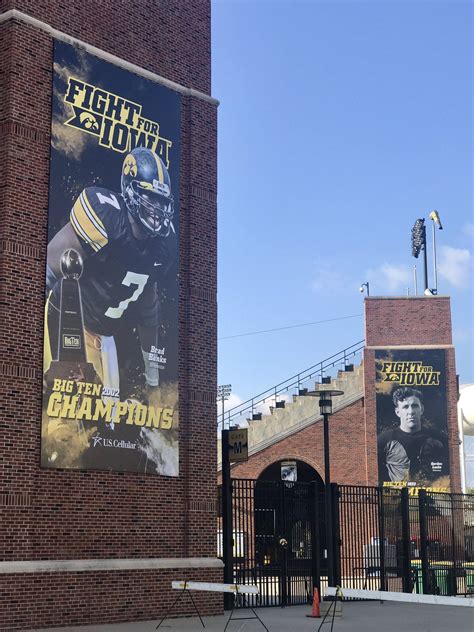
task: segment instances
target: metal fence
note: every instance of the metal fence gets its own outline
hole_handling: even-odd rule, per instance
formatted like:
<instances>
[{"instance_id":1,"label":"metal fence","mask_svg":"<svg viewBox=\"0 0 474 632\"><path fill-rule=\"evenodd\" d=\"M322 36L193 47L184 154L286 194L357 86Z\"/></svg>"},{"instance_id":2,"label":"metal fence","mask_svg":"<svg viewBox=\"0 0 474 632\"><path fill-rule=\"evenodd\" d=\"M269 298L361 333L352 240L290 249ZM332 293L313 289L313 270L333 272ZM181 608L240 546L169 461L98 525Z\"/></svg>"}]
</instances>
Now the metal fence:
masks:
<instances>
[{"instance_id":1,"label":"metal fence","mask_svg":"<svg viewBox=\"0 0 474 632\"><path fill-rule=\"evenodd\" d=\"M410 490L372 487L336 486L337 515L338 520L336 538L339 544L336 563L338 583L343 587L447 595L466 595L474 592L474 495L434 493L421 490L410 496Z\"/></svg>"},{"instance_id":2,"label":"metal fence","mask_svg":"<svg viewBox=\"0 0 474 632\"><path fill-rule=\"evenodd\" d=\"M474 594L474 495L435 493L424 491L376 487L342 486L332 484L332 498L336 583L343 588L412 592L453 596ZM252 606L280 606L310 603L314 587L324 590L327 583L327 568L324 514L324 495L316 483L232 479L232 545L231 576L233 582L258 585L259 595L249 595L247 603ZM222 511L218 518L218 556L223 556ZM219 507L222 508L222 495L219 487ZM245 605L239 602L236 607Z\"/></svg>"}]
</instances>

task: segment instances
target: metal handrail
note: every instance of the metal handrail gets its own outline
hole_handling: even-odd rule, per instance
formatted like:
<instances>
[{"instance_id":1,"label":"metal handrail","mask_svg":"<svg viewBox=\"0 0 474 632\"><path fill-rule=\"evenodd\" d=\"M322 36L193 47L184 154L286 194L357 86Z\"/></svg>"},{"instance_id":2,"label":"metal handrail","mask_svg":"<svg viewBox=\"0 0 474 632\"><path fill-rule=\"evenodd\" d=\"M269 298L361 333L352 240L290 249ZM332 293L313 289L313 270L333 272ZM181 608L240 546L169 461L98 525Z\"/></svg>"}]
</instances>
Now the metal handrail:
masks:
<instances>
[{"instance_id":1,"label":"metal handrail","mask_svg":"<svg viewBox=\"0 0 474 632\"><path fill-rule=\"evenodd\" d=\"M342 362L346 365L347 360L357 354L364 348L365 340L362 340L338 352L281 382L238 405L231 408L218 418L217 425L229 425L232 419L248 411L253 412L256 406L262 404L271 397L275 397L275 403L279 394L283 394L294 388L300 389L302 384L318 374L322 379L327 370Z\"/></svg>"}]
</instances>

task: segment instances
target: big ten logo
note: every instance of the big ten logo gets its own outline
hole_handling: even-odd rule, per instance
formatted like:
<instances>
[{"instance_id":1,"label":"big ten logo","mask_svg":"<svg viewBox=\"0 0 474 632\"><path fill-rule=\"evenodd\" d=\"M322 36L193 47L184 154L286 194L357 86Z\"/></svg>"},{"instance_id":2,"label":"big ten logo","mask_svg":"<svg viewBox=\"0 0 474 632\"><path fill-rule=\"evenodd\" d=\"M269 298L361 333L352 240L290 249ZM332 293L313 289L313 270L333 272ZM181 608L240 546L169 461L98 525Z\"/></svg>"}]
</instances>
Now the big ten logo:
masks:
<instances>
[{"instance_id":1,"label":"big ten logo","mask_svg":"<svg viewBox=\"0 0 474 632\"><path fill-rule=\"evenodd\" d=\"M79 335L70 334L72 335L63 334L63 348L67 348L80 349L81 347L81 340Z\"/></svg>"}]
</instances>

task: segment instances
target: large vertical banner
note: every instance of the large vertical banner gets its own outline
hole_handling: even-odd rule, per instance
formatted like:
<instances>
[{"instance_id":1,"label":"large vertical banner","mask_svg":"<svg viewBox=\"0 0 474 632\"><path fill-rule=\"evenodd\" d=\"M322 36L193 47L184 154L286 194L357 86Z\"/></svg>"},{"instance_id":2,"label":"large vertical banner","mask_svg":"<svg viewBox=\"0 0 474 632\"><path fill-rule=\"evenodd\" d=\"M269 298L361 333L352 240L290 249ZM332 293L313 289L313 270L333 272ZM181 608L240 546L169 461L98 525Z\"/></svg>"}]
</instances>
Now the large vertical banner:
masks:
<instances>
[{"instance_id":1,"label":"large vertical banner","mask_svg":"<svg viewBox=\"0 0 474 632\"><path fill-rule=\"evenodd\" d=\"M450 491L448 440L446 365L445 352L441 350L404 349L396 350L387 349L375 351L378 461L379 485L399 487L408 486L416 491L420 487L434 489L438 491Z\"/></svg>"},{"instance_id":2,"label":"large vertical banner","mask_svg":"<svg viewBox=\"0 0 474 632\"><path fill-rule=\"evenodd\" d=\"M181 102L179 94L59 41L55 43L54 59L51 156L44 347L44 384L42 426L42 466L52 468L104 469L178 476L178 253Z\"/></svg>"}]
</instances>

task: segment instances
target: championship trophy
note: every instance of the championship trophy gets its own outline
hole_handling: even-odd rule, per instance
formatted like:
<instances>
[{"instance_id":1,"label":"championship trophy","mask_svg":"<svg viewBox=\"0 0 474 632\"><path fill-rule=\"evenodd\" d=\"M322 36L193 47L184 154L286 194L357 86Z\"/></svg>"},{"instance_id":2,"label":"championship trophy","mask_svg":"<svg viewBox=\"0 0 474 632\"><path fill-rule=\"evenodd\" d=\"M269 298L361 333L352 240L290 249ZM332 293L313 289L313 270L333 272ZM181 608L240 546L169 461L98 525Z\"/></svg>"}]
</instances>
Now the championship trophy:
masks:
<instances>
[{"instance_id":1,"label":"championship trophy","mask_svg":"<svg viewBox=\"0 0 474 632\"><path fill-rule=\"evenodd\" d=\"M63 278L59 281L60 285L59 293L60 298L57 352L57 359L53 359L45 377L49 388L56 378L93 383L99 383L99 379L92 363L87 361L80 287L79 281L83 270L83 262L79 253L72 248L65 251L61 258L60 265Z\"/></svg>"}]
</instances>

